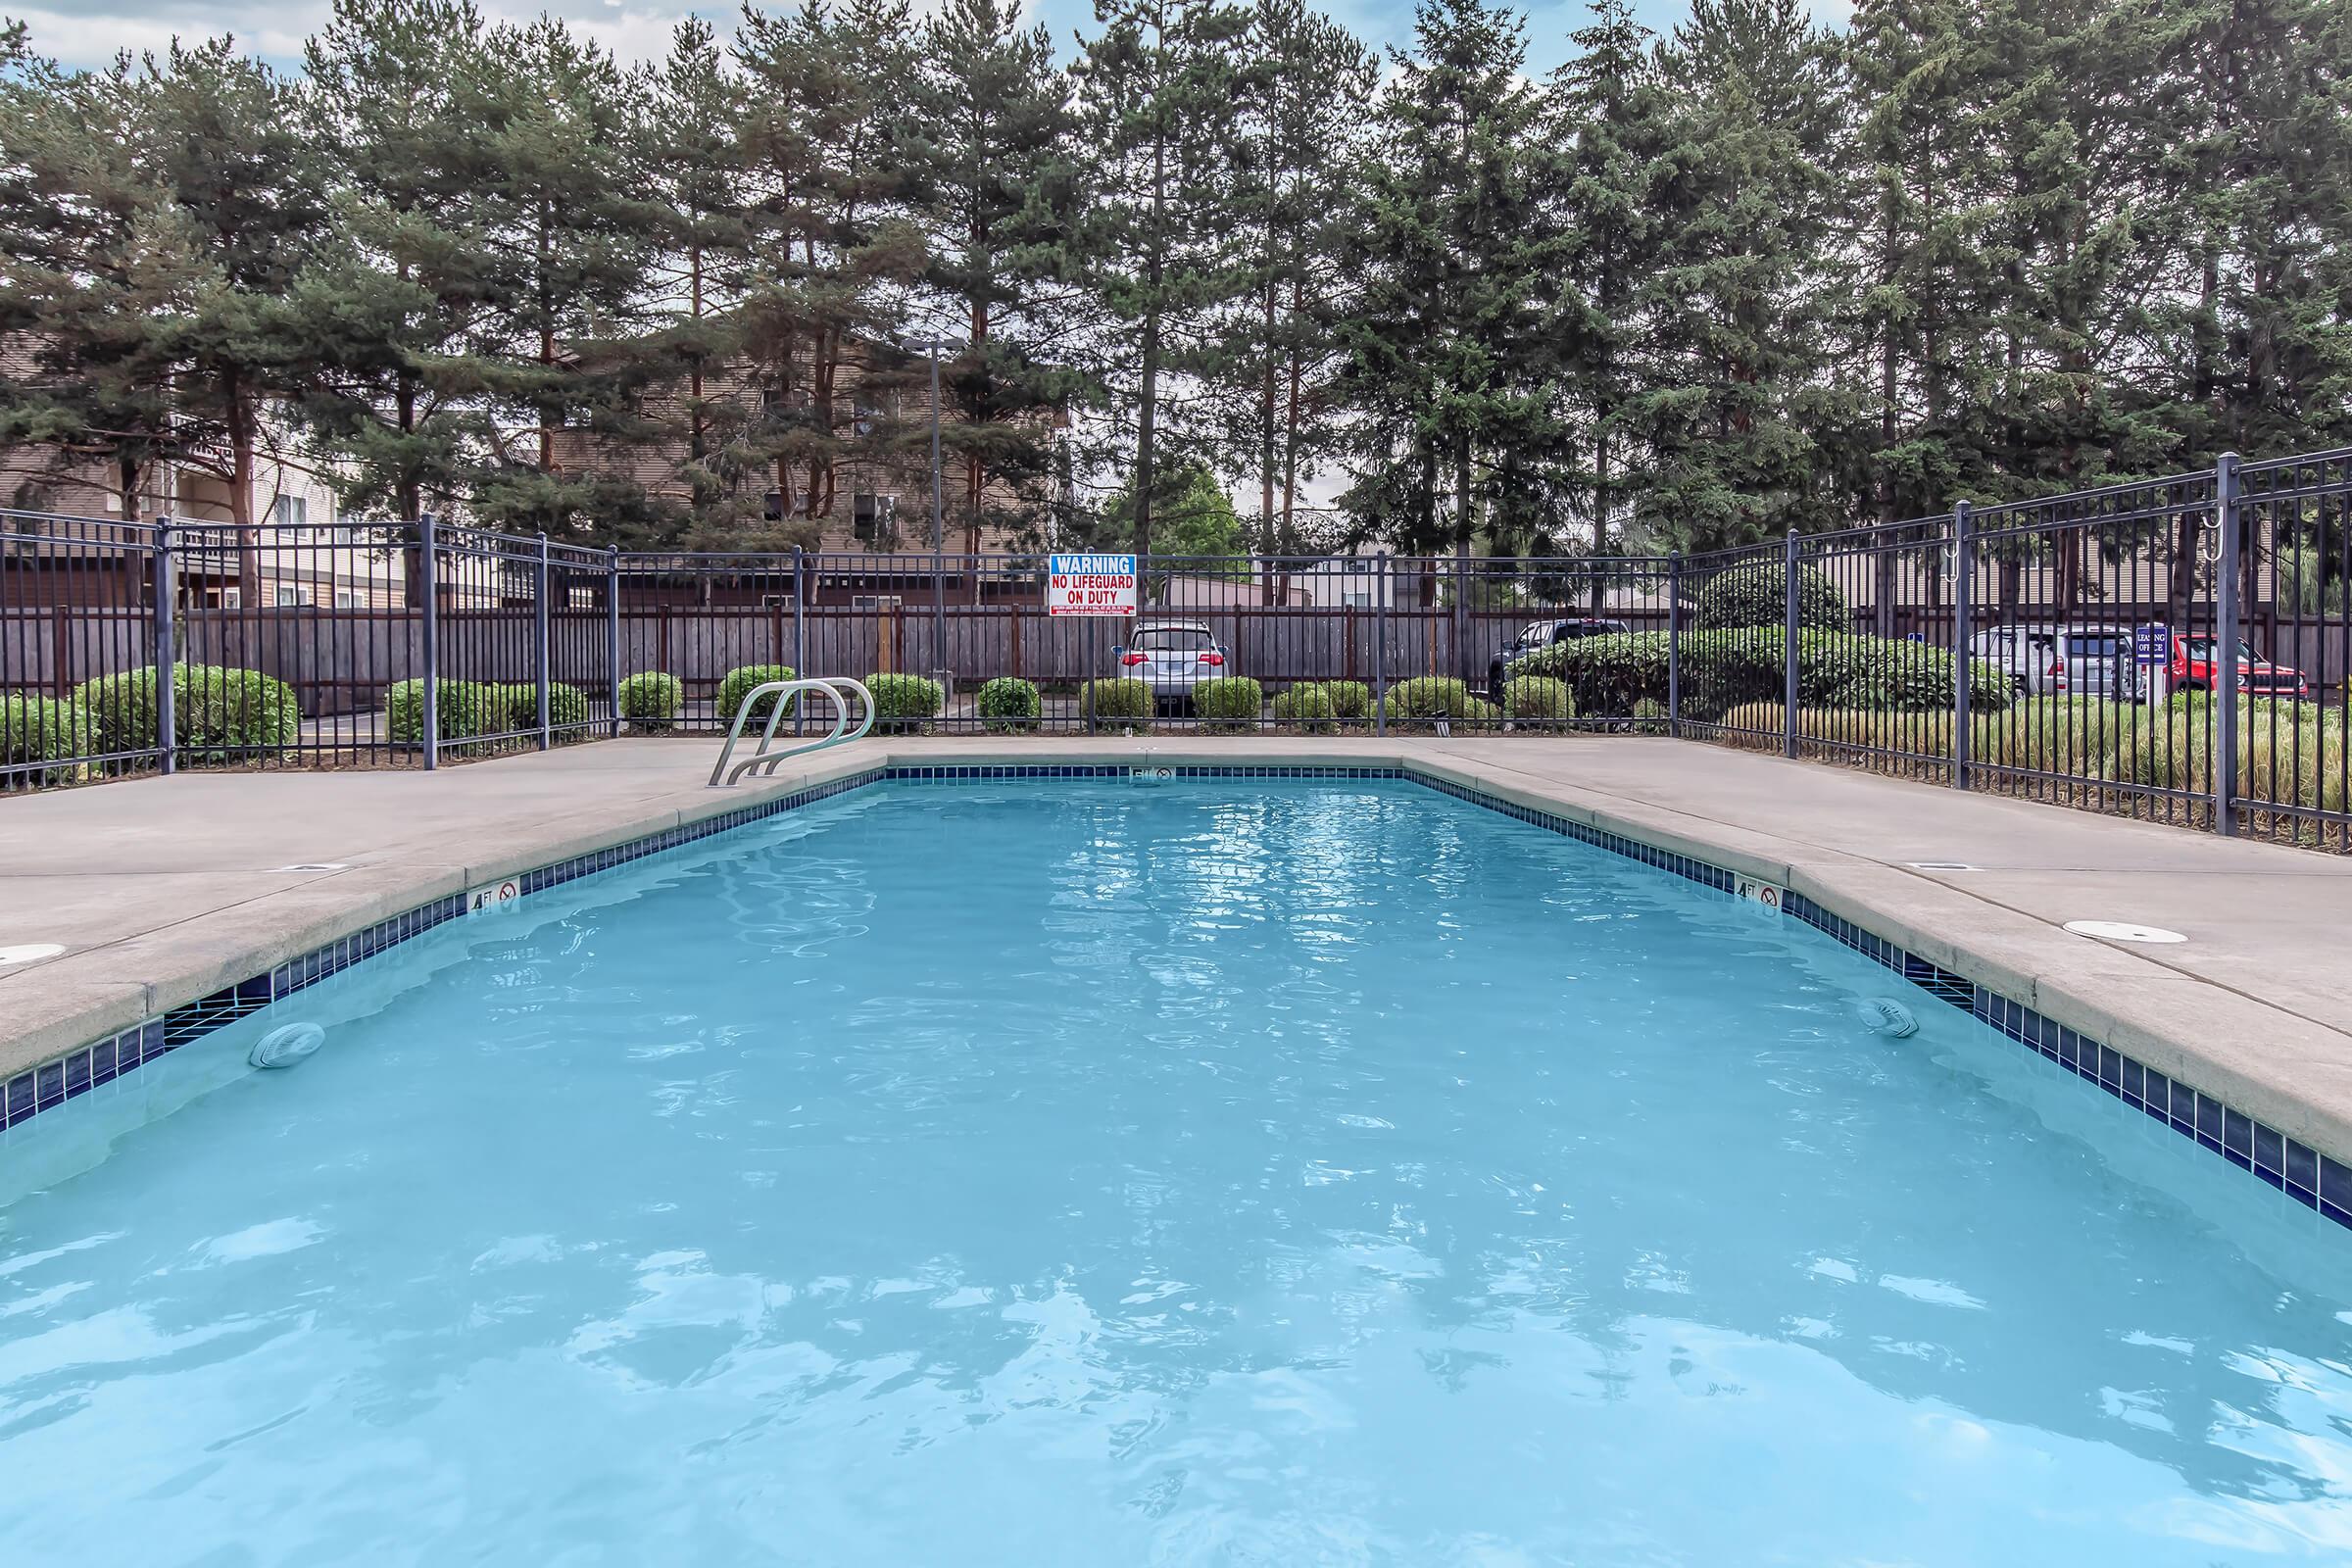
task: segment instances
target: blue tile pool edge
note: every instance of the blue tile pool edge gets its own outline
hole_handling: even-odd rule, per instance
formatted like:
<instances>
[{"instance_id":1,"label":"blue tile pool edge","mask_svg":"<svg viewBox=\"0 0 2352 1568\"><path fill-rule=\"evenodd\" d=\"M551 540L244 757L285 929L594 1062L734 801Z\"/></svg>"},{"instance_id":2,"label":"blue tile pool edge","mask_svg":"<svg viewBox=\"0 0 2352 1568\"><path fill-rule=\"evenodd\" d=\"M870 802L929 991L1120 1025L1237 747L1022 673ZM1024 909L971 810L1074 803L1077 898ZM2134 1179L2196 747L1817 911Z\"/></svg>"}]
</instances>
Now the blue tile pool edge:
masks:
<instances>
[{"instance_id":1,"label":"blue tile pool edge","mask_svg":"<svg viewBox=\"0 0 2352 1568\"><path fill-rule=\"evenodd\" d=\"M2042 1014L2024 1004L1954 973L1790 889L1781 904L1781 916L1802 921L1974 1017L2341 1226L2352 1227L2352 1168L2215 1099ZM885 764L525 871L518 879L526 895L881 782L947 784L1018 780L1143 778L1357 779L1410 782L1730 895L1741 877L1727 867L1402 765L1098 763ZM465 912L466 896L454 893L382 920L192 1002L22 1071L0 1086L0 1128L13 1129L156 1058Z\"/></svg>"}]
</instances>

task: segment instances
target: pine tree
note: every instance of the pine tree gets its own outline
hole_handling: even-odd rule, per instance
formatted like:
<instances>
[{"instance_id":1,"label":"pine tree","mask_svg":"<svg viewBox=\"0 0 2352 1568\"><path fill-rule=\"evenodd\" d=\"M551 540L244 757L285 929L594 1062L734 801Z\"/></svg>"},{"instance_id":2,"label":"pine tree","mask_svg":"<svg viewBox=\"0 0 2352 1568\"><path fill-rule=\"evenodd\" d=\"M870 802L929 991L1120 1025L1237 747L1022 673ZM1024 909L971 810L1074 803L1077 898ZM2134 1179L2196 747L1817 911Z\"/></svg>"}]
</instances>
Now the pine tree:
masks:
<instances>
[{"instance_id":1,"label":"pine tree","mask_svg":"<svg viewBox=\"0 0 2352 1568\"><path fill-rule=\"evenodd\" d=\"M1882 525L1942 510L1973 466L1965 428L1973 418L1963 400L1994 339L1986 319L1991 299L1982 230L1989 183L1985 130L1987 84L1998 78L1989 39L1976 28L1974 9L1958 0L1865 0L1855 10L1846 49L1858 117L1840 153L1848 162L1848 244L1853 284L1839 307L1848 368L1868 367L1868 380L1848 379L1838 453L1848 488ZM1891 636L1901 560L1893 550L1876 555L1879 631Z\"/></svg>"},{"instance_id":2,"label":"pine tree","mask_svg":"<svg viewBox=\"0 0 2352 1568\"><path fill-rule=\"evenodd\" d=\"M658 327L639 347L662 367L662 381L680 389L652 419L659 438L683 452L679 467L693 514L702 519L721 509L741 478L723 458L745 419L741 404L710 385L711 373L729 365L739 349L736 312L754 269L748 180L736 121L745 90L711 25L691 15L676 24L668 57L642 80L652 94L650 190L660 210L660 239L651 272Z\"/></svg>"},{"instance_id":3,"label":"pine tree","mask_svg":"<svg viewBox=\"0 0 2352 1568\"><path fill-rule=\"evenodd\" d=\"M844 10L808 0L798 12L781 19L747 10L734 49L748 87L740 132L751 187L754 270L739 310L741 348L760 378L761 407L727 455L745 472L763 469L775 475L771 521L798 519L807 543L835 507L840 465L855 452L884 453L897 434L883 403L903 355L894 347L905 292L924 264L921 232L897 210L905 173L900 145L907 132L897 90L911 73L906 7L898 0L856 0ZM853 365L859 370L858 391L849 386Z\"/></svg>"},{"instance_id":4,"label":"pine tree","mask_svg":"<svg viewBox=\"0 0 2352 1568\"><path fill-rule=\"evenodd\" d=\"M1356 178L1359 193L1349 237L1352 302L1340 331L1350 360L1346 380L1361 411L1355 481L1343 503L1406 549L1450 545L1466 561L1486 511L1516 532L1556 528L1566 514L1549 456L1559 449L1546 328L1555 320L1560 258L1544 183L1549 160L1539 157L1541 101L1524 75L1525 43L1517 17L1474 0L1423 0L1416 17L1416 48L1396 56L1396 76L1381 102L1378 140Z\"/></svg>"},{"instance_id":5,"label":"pine tree","mask_svg":"<svg viewBox=\"0 0 2352 1568\"><path fill-rule=\"evenodd\" d=\"M173 453L172 391L176 368L167 315L172 274L156 267L149 239L163 197L136 161L136 134L142 114L142 77L126 58L101 73L70 73L29 51L21 25L0 31L0 334L22 348L29 369L13 377L0 371L0 447L15 459L11 488L41 493L60 470L90 463L104 467L123 517L137 516L151 466Z\"/></svg>"},{"instance_id":6,"label":"pine tree","mask_svg":"<svg viewBox=\"0 0 2352 1568\"><path fill-rule=\"evenodd\" d=\"M1552 108L1565 166L1557 178L1567 235L1563 248L1568 285L1551 341L1558 347L1560 391L1584 430L1571 484L1595 556L1610 553L1625 498L1641 489L1643 447L1639 434L1645 378L1652 373L1650 285L1666 243L1655 190L1669 138L1669 104L1645 59L1650 34L1634 20L1628 0L1594 0L1593 23L1570 35L1577 52L1554 78ZM1592 577L1594 595L1602 593L1606 579Z\"/></svg>"},{"instance_id":7,"label":"pine tree","mask_svg":"<svg viewBox=\"0 0 2352 1568\"><path fill-rule=\"evenodd\" d=\"M302 380L302 412L322 445L336 457L343 502L357 508L385 508L399 520L452 508L469 495L477 462L489 444L478 396L494 367L479 336L483 307L496 293L490 242L506 220L478 132L488 74L481 19L469 0L338 0L332 21L305 51L315 129L336 176L330 242L314 253L296 293L312 365Z\"/></svg>"},{"instance_id":8,"label":"pine tree","mask_svg":"<svg viewBox=\"0 0 2352 1568\"><path fill-rule=\"evenodd\" d=\"M963 341L943 366L943 394L959 417L943 429L949 465L958 477L953 509L962 524L964 552L977 553L987 527L1039 536L1047 514L1055 417L1078 401L1084 389L1061 342L1073 315L1068 297L1077 261L1067 244L1080 205L1067 89L1044 26L1024 28L1017 0L954 0L926 24L918 102L921 138L911 193L928 239L930 262L923 280ZM994 499L999 490L1012 494L1009 507Z\"/></svg>"},{"instance_id":9,"label":"pine tree","mask_svg":"<svg viewBox=\"0 0 2352 1568\"><path fill-rule=\"evenodd\" d=\"M270 416L300 395L306 337L292 292L324 223L326 171L302 123L296 89L268 66L239 54L226 36L146 57L133 138L137 161L160 197L144 240L152 248L140 266L164 280L162 327L175 370L172 404L172 459L179 467L208 473L225 488L227 519L243 538L255 526L254 504L260 458L276 444L280 424ZM258 551L240 551L241 594L249 605L259 592Z\"/></svg>"},{"instance_id":10,"label":"pine tree","mask_svg":"<svg viewBox=\"0 0 2352 1568\"><path fill-rule=\"evenodd\" d=\"M500 24L489 31L482 137L500 224L487 235L491 294L486 325L501 357L485 379L486 399L499 424L495 456L475 485L475 510L494 524L618 541L665 537L675 523L632 476L592 456L624 451L651 436L636 404L652 368L633 349L662 215L646 197L642 130L612 56L554 18L521 26Z\"/></svg>"},{"instance_id":11,"label":"pine tree","mask_svg":"<svg viewBox=\"0 0 2352 1568\"><path fill-rule=\"evenodd\" d=\"M1829 369L1825 305L1831 273L1845 263L1826 245L1836 177L1829 161L1841 105L1831 38L1814 27L1802 0L1694 0L1690 19L1656 54L1655 73L1672 99L1671 140L1651 188L1659 224L1657 263L1645 286L1651 351L1633 421L1650 457L1631 521L1653 545L1697 551L1749 542L1788 529L1829 527L1839 514L1818 482L1815 425Z\"/></svg>"},{"instance_id":12,"label":"pine tree","mask_svg":"<svg viewBox=\"0 0 2352 1568\"><path fill-rule=\"evenodd\" d=\"M1235 46L1247 27L1246 14L1212 0L1097 0L1098 36L1084 41L1076 64L1081 142L1089 154L1089 258L1104 324L1105 362L1101 368L1119 417L1134 410L1135 439L1127 488L1137 497L1134 541L1142 554L1153 547L1152 509L1163 439L1197 434L1166 396L1167 377L1200 368L1206 316L1231 295L1229 174L1234 140Z\"/></svg>"},{"instance_id":13,"label":"pine tree","mask_svg":"<svg viewBox=\"0 0 2352 1568\"><path fill-rule=\"evenodd\" d=\"M1347 185L1377 75L1377 57L1344 27L1294 0L1257 0L1246 43L1247 66L1237 74L1237 128L1232 205L1238 234L1237 274L1214 348L1221 442L1235 467L1258 477L1257 549L1267 556L1297 553L1302 545L1297 517L1298 487L1331 449L1338 431L1323 397L1337 352L1332 322L1341 305L1335 269ZM1264 579L1269 602L1280 592L1278 578Z\"/></svg>"}]
</instances>

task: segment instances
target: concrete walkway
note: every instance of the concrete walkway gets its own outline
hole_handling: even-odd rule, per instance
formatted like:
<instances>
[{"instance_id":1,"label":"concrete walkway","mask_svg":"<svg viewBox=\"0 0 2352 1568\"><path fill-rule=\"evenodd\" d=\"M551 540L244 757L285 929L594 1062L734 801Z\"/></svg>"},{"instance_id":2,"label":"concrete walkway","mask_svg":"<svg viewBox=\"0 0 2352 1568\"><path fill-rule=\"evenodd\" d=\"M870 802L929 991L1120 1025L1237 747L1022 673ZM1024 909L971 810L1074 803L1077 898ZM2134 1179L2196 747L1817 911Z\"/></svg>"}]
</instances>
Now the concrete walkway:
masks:
<instances>
[{"instance_id":1,"label":"concrete walkway","mask_svg":"<svg viewBox=\"0 0 2352 1568\"><path fill-rule=\"evenodd\" d=\"M2352 861L1672 740L1615 736L1465 739L1173 738L1129 740L942 738L873 740L819 754L766 785L705 789L715 739L624 740L423 772L191 773L0 801L0 944L60 943L62 956L0 969L0 1076L188 1001L427 899L884 761L1398 761L1776 881L2347 1160L2352 1153ZM2062 932L2076 918L2169 926L2190 938L2177 947L2124 947Z\"/></svg>"}]
</instances>

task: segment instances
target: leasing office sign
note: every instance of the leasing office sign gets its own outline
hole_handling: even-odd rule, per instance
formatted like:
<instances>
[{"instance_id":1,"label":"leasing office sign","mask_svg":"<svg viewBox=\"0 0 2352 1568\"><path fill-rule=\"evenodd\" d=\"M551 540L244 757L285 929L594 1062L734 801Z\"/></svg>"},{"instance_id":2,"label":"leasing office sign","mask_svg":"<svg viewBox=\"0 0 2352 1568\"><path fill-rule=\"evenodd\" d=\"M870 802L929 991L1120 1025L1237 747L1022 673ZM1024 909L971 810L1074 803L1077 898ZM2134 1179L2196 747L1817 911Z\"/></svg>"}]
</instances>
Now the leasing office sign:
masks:
<instances>
[{"instance_id":1,"label":"leasing office sign","mask_svg":"<svg viewBox=\"0 0 2352 1568\"><path fill-rule=\"evenodd\" d=\"M1050 615L1133 616L1137 609L1137 557L1131 554L1054 554L1050 557L1047 601Z\"/></svg>"}]
</instances>

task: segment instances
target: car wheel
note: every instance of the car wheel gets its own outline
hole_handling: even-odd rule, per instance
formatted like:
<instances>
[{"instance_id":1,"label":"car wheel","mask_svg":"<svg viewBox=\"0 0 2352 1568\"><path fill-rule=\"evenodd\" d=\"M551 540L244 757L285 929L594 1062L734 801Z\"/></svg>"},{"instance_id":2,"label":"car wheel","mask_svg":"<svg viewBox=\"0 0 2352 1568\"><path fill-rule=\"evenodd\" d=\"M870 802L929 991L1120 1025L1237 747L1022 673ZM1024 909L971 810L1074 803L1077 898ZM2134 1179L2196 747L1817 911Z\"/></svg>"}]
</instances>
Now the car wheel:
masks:
<instances>
[{"instance_id":1,"label":"car wheel","mask_svg":"<svg viewBox=\"0 0 2352 1568\"><path fill-rule=\"evenodd\" d=\"M1490 701L1498 706L1504 702L1507 680L1505 665L1499 660L1491 664L1489 692Z\"/></svg>"}]
</instances>

